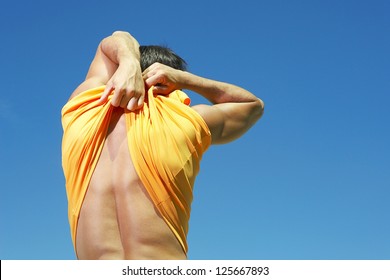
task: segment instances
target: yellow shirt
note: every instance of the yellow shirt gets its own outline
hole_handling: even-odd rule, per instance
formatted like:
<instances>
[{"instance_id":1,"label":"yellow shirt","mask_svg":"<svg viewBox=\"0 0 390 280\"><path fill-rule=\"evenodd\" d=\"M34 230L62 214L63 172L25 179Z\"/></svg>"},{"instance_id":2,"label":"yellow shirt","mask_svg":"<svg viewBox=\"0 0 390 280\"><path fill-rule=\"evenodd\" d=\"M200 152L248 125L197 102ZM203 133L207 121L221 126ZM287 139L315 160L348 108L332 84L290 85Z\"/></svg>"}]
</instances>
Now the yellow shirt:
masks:
<instances>
[{"instance_id":1,"label":"yellow shirt","mask_svg":"<svg viewBox=\"0 0 390 280\"><path fill-rule=\"evenodd\" d=\"M150 88L143 108L134 112L126 111L125 113L129 151L136 170L149 195L165 221L173 232L187 254L188 248L186 239L191 206L193 196L192 192L195 178L199 170L199 164L203 154L211 143L211 134L206 124L200 115L188 106L190 101L187 95L181 91L175 91L168 95L154 95ZM89 183L103 147L111 117L113 107L110 103L111 95L107 102L103 104L99 103L99 99L106 86L101 86L83 92L70 100L62 109L62 123L64 132L62 146L62 162L66 183L66 188L68 200L68 214L72 239L74 246L77 228L78 219L82 205Z\"/></svg>"}]
</instances>

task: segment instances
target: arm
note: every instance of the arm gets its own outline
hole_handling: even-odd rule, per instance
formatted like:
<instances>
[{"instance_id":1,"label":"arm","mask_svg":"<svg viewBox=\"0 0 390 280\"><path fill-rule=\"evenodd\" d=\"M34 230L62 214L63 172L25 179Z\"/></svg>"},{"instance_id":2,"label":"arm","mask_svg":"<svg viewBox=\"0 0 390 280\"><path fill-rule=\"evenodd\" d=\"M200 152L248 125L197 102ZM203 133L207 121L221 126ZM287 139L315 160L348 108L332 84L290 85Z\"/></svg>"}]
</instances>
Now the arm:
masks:
<instances>
[{"instance_id":1,"label":"arm","mask_svg":"<svg viewBox=\"0 0 390 280\"><path fill-rule=\"evenodd\" d=\"M214 105L198 105L191 107L201 115L209 127L212 134L213 144L220 144L229 142L241 136L262 116L264 108L264 103L254 95L242 88L231 84L216 81L197 76L188 72L177 70L161 64L155 63L143 72L143 76L148 87L155 86L153 90L157 93L165 94L176 89L187 89L195 92L207 98Z\"/></svg>"},{"instance_id":2,"label":"arm","mask_svg":"<svg viewBox=\"0 0 390 280\"><path fill-rule=\"evenodd\" d=\"M112 91L114 92L111 100L112 106L125 108L132 110L138 109L142 106L144 99L144 83L142 79L142 75L139 61L140 57L139 50L139 44L129 33L116 31L110 36L102 40L97 50L94 58L91 64L85 80L73 93L72 97L88 89L103 85L107 85L102 95L101 102L105 102Z\"/></svg>"}]
</instances>

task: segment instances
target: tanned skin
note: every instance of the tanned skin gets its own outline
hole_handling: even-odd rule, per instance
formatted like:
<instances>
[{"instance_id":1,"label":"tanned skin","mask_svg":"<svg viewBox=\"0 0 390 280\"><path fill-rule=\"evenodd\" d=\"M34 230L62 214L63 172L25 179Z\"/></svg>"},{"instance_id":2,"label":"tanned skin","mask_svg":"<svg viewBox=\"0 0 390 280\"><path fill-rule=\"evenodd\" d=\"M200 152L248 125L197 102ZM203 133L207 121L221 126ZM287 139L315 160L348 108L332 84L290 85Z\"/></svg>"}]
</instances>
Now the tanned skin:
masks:
<instances>
[{"instance_id":1,"label":"tanned skin","mask_svg":"<svg viewBox=\"0 0 390 280\"><path fill-rule=\"evenodd\" d=\"M71 98L86 90L103 85L107 85L100 102L107 102L108 96L112 94L111 103L114 108L104 146L97 165L92 177L81 209L76 236L76 250L78 259L186 259L186 255L175 236L155 208L145 188L135 170L128 148L124 110L139 110L143 105L146 90L153 86L155 94L167 94L177 89L187 89L202 95L210 101L213 105L198 105L191 107L203 117L211 132L213 144L227 143L243 135L263 114L264 103L254 95L241 87L208 79L158 63L153 64L142 73L140 66L139 43L127 32L118 31L103 40L99 45L84 82L72 93Z\"/></svg>"}]
</instances>

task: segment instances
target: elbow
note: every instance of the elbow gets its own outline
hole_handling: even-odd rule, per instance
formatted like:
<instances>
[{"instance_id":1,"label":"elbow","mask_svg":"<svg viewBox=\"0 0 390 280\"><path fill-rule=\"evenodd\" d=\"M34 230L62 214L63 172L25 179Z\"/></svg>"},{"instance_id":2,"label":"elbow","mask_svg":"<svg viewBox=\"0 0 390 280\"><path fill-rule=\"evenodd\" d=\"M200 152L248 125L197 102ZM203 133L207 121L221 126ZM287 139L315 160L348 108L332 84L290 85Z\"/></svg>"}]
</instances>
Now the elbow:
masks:
<instances>
[{"instance_id":1,"label":"elbow","mask_svg":"<svg viewBox=\"0 0 390 280\"><path fill-rule=\"evenodd\" d=\"M260 113L261 111L260 117L263 115L264 111L265 104L264 103L261 99L258 98L259 108Z\"/></svg>"},{"instance_id":2,"label":"elbow","mask_svg":"<svg viewBox=\"0 0 390 280\"><path fill-rule=\"evenodd\" d=\"M115 31L110 35L106 37L101 41L104 42L105 42L114 40L119 37L123 37L121 38L130 36L129 32L121 31L117 30L119 31Z\"/></svg>"},{"instance_id":3,"label":"elbow","mask_svg":"<svg viewBox=\"0 0 390 280\"><path fill-rule=\"evenodd\" d=\"M118 31L114 31L111 36L130 36L130 34L128 32L124 31L116 30Z\"/></svg>"},{"instance_id":4,"label":"elbow","mask_svg":"<svg viewBox=\"0 0 390 280\"><path fill-rule=\"evenodd\" d=\"M247 112L247 129L248 129L254 125L263 115L264 111L264 103L261 99L255 98L257 99L251 102L250 103L250 107L247 109L249 109Z\"/></svg>"},{"instance_id":5,"label":"elbow","mask_svg":"<svg viewBox=\"0 0 390 280\"><path fill-rule=\"evenodd\" d=\"M257 98L257 100L253 102L253 107L252 111L253 121L254 122L258 121L260 119L264 113L264 103L261 99Z\"/></svg>"}]
</instances>

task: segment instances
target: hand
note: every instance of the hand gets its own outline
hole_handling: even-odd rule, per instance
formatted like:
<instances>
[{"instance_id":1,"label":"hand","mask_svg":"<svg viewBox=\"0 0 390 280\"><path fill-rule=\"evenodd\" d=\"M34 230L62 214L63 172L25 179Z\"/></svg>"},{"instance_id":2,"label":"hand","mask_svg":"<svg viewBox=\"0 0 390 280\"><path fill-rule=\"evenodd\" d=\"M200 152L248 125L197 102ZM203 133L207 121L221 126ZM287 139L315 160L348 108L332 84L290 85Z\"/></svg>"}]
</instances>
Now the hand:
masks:
<instances>
[{"instance_id":1,"label":"hand","mask_svg":"<svg viewBox=\"0 0 390 280\"><path fill-rule=\"evenodd\" d=\"M155 63L143 71L142 76L148 89L154 85L153 93L158 94L168 94L177 89L181 89L180 82L181 75L183 71L175 69L160 63Z\"/></svg>"},{"instance_id":2,"label":"hand","mask_svg":"<svg viewBox=\"0 0 390 280\"><path fill-rule=\"evenodd\" d=\"M121 63L116 71L109 81L107 82L106 87L100 99L100 102L103 102L107 101L109 95L113 92L113 95L111 100L111 104L116 107L126 108L131 111L137 110L143 106L145 93L145 88L140 67L138 61L133 62L133 63L129 61L128 63Z\"/></svg>"}]
</instances>

